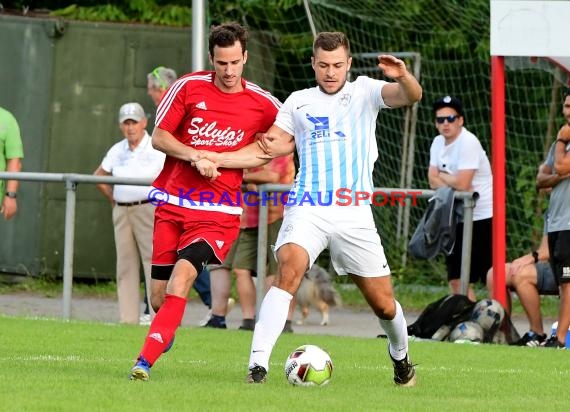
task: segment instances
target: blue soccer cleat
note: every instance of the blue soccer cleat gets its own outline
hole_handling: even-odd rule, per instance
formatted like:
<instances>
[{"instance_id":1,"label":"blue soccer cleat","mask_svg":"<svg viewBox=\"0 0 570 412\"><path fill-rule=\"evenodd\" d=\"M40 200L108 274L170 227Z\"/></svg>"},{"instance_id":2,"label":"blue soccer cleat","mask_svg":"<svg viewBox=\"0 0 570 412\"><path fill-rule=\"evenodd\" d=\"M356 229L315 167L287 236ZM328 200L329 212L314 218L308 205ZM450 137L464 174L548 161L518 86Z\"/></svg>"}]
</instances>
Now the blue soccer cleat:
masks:
<instances>
[{"instance_id":1,"label":"blue soccer cleat","mask_svg":"<svg viewBox=\"0 0 570 412\"><path fill-rule=\"evenodd\" d=\"M131 370L129 378L131 380L137 380L148 381L150 377L150 370L151 366L145 358L140 355L136 362Z\"/></svg>"}]
</instances>

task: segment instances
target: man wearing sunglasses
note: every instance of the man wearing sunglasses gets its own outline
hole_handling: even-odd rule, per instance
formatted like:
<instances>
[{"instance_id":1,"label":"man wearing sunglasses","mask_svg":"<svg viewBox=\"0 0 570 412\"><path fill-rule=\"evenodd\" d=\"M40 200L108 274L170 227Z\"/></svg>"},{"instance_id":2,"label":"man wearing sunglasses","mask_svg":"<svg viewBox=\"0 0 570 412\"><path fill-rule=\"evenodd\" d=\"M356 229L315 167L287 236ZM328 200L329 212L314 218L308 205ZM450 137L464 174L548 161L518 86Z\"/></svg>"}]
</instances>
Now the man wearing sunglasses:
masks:
<instances>
[{"instance_id":1,"label":"man wearing sunglasses","mask_svg":"<svg viewBox=\"0 0 570 412\"><path fill-rule=\"evenodd\" d=\"M433 105L433 112L435 116L435 126L439 133L434 139L431 146L428 176L430 187L436 189L443 187L450 187L458 191L473 191L478 192L479 196L474 209L473 236L473 244L471 256L470 281L468 296L473 301L477 300L471 285L479 281L485 284L487 271L492 265L492 218L493 214L492 191L492 174L489 160L477 137L464 127L465 120L462 102L457 96L445 96L435 101ZM452 294L459 294L461 290L460 285L463 222L460 222L455 230L458 234L453 252L446 259L448 281Z\"/></svg>"}]
</instances>

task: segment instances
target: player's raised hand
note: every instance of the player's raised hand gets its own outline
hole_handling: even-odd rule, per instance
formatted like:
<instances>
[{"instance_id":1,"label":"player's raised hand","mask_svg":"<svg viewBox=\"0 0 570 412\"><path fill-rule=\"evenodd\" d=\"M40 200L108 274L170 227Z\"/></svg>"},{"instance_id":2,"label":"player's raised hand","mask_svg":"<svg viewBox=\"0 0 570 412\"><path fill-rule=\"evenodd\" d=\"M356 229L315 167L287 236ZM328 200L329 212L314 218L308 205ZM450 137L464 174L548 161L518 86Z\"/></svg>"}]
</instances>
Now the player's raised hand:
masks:
<instances>
[{"instance_id":1,"label":"player's raised hand","mask_svg":"<svg viewBox=\"0 0 570 412\"><path fill-rule=\"evenodd\" d=\"M211 161L207 159L203 158L194 163L194 165L201 175L213 181L222 174L217 170L216 164Z\"/></svg>"},{"instance_id":2,"label":"player's raised hand","mask_svg":"<svg viewBox=\"0 0 570 412\"><path fill-rule=\"evenodd\" d=\"M405 63L401 60L391 55L381 55L377 57L379 62L378 65L379 69L383 71L386 76L392 79L396 79L405 76L408 72Z\"/></svg>"}]
</instances>

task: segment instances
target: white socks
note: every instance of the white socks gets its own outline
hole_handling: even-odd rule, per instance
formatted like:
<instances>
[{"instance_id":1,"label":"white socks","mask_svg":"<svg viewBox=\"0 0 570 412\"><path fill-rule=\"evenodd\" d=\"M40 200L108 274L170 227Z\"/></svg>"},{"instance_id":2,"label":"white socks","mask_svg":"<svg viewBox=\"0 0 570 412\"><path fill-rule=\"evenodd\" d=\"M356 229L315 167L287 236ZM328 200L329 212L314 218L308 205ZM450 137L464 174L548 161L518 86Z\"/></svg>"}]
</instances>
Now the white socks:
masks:
<instances>
[{"instance_id":1,"label":"white socks","mask_svg":"<svg viewBox=\"0 0 570 412\"><path fill-rule=\"evenodd\" d=\"M407 324L403 314L403 311L399 302L395 300L396 310L396 314L392 320L384 320L380 319L380 324L386 333L389 341L389 350L391 357L395 360L400 360L404 359L408 351L408 341Z\"/></svg>"},{"instance_id":2,"label":"white socks","mask_svg":"<svg viewBox=\"0 0 570 412\"><path fill-rule=\"evenodd\" d=\"M258 365L264 367L268 372L269 368L269 359L273 348L278 338L282 332L287 318L290 303L293 296L287 292L274 286L269 289L261 304L257 323L256 323L253 336L249 364L249 368Z\"/></svg>"}]
</instances>

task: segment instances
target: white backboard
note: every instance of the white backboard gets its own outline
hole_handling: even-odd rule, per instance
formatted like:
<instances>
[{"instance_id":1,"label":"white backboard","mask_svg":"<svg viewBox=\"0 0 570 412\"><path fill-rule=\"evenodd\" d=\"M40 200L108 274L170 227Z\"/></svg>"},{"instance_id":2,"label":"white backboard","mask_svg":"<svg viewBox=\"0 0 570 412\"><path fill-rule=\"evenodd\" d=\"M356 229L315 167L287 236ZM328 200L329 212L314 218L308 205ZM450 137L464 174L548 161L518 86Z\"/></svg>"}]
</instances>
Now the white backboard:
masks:
<instances>
[{"instance_id":1,"label":"white backboard","mask_svg":"<svg viewBox=\"0 0 570 412\"><path fill-rule=\"evenodd\" d=\"M491 0L491 24L490 28L491 46L491 55L498 56L570 56L570 1L537 1Z\"/></svg>"}]
</instances>

